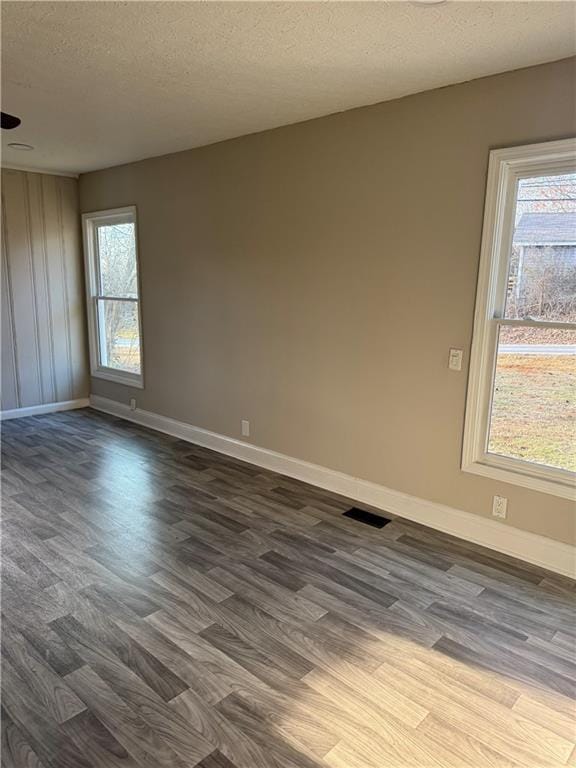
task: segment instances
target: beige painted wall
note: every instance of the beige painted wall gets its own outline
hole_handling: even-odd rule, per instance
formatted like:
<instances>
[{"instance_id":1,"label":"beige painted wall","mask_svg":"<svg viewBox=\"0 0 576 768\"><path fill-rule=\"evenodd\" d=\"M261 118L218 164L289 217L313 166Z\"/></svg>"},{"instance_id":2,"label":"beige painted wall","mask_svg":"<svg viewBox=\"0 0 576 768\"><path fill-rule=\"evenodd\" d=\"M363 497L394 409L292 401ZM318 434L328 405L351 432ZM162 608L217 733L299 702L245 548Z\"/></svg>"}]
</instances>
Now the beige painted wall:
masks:
<instances>
[{"instance_id":1,"label":"beige painted wall","mask_svg":"<svg viewBox=\"0 0 576 768\"><path fill-rule=\"evenodd\" d=\"M565 542L574 539L575 510L568 501L463 473L459 468L488 155L490 148L563 138L575 133L575 61L563 61L454 86L210 146L81 176L80 184L82 211L137 204L139 219L145 360L144 392L93 379L92 392L126 403L134 395L140 407L227 435L240 437L240 419L251 420L253 443L482 516L489 516L493 493L509 497L508 524ZM466 349L465 371L457 374L446 368L450 346Z\"/></svg>"},{"instance_id":2,"label":"beige painted wall","mask_svg":"<svg viewBox=\"0 0 576 768\"><path fill-rule=\"evenodd\" d=\"M2 169L2 411L87 397L89 389L86 344L83 275L78 214L78 184L77 179Z\"/></svg>"}]
</instances>

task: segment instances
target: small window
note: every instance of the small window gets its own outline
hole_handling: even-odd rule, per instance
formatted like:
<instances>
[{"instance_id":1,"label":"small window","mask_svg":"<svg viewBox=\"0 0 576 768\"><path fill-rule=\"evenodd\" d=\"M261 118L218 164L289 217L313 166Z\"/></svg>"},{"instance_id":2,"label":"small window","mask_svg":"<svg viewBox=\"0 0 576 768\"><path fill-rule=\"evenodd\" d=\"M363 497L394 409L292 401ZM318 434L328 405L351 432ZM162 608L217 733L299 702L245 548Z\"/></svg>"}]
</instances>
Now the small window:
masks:
<instances>
[{"instance_id":1,"label":"small window","mask_svg":"<svg viewBox=\"0 0 576 768\"><path fill-rule=\"evenodd\" d=\"M85 247L91 372L93 376L141 388L143 387L142 363L142 344L135 207L129 207L83 215Z\"/></svg>"},{"instance_id":2,"label":"small window","mask_svg":"<svg viewBox=\"0 0 576 768\"><path fill-rule=\"evenodd\" d=\"M463 453L463 470L569 498L575 497L576 461L576 140L568 140L494 151L490 157L481 260L476 307Z\"/></svg>"}]
</instances>

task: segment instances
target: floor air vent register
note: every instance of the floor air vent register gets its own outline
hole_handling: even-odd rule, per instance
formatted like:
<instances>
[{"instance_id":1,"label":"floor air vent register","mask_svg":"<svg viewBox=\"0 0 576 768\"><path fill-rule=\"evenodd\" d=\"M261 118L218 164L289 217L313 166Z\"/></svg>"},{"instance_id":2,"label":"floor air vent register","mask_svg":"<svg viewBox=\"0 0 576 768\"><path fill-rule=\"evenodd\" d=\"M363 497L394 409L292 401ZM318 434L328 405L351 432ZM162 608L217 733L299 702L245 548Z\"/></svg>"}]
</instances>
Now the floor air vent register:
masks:
<instances>
[{"instance_id":1,"label":"floor air vent register","mask_svg":"<svg viewBox=\"0 0 576 768\"><path fill-rule=\"evenodd\" d=\"M392 520L356 507L354 507L343 513L343 515L357 521L376 528L382 528Z\"/></svg>"}]
</instances>

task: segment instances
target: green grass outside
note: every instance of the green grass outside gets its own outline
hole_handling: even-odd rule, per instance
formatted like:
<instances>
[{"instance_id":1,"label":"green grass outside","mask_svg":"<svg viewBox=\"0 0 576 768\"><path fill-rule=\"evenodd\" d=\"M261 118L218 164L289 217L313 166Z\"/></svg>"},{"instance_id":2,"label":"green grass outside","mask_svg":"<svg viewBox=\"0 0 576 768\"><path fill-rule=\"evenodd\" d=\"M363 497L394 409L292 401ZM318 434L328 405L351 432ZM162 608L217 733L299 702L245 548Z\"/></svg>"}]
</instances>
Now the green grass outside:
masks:
<instances>
[{"instance_id":1,"label":"green grass outside","mask_svg":"<svg viewBox=\"0 0 576 768\"><path fill-rule=\"evenodd\" d=\"M576 355L543 356L507 354L499 356L496 376L489 447L490 452L569 470L576 471Z\"/></svg>"}]
</instances>

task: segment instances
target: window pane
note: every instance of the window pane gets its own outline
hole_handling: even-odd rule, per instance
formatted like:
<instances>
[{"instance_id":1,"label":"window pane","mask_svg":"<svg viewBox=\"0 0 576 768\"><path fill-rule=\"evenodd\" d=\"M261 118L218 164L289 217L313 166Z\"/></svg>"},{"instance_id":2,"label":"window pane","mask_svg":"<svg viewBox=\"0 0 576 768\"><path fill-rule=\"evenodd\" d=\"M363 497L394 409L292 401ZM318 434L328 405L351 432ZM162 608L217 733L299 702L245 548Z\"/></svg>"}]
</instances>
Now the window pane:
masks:
<instances>
[{"instance_id":1,"label":"window pane","mask_svg":"<svg viewBox=\"0 0 576 768\"><path fill-rule=\"evenodd\" d=\"M135 245L135 228L134 223L111 224L97 226L98 249L100 280L100 291L102 295L122 297L137 297L138 293L137 284L137 267Z\"/></svg>"},{"instance_id":2,"label":"window pane","mask_svg":"<svg viewBox=\"0 0 576 768\"><path fill-rule=\"evenodd\" d=\"M576 173L561 175L534 177L520 180L518 185L515 227L508 279L508 287L505 318L529 318L567 322L576 322Z\"/></svg>"},{"instance_id":3,"label":"window pane","mask_svg":"<svg viewBox=\"0 0 576 768\"><path fill-rule=\"evenodd\" d=\"M576 331L552 329L501 327L500 331L493 397L488 450L492 453L576 472Z\"/></svg>"},{"instance_id":4,"label":"window pane","mask_svg":"<svg viewBox=\"0 0 576 768\"><path fill-rule=\"evenodd\" d=\"M103 366L137 374L141 374L140 343L138 317L138 303L129 301L100 299L98 303L98 312L100 331L100 361Z\"/></svg>"}]
</instances>

